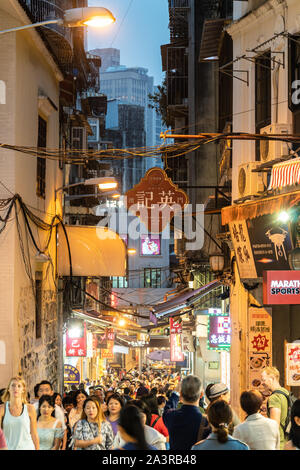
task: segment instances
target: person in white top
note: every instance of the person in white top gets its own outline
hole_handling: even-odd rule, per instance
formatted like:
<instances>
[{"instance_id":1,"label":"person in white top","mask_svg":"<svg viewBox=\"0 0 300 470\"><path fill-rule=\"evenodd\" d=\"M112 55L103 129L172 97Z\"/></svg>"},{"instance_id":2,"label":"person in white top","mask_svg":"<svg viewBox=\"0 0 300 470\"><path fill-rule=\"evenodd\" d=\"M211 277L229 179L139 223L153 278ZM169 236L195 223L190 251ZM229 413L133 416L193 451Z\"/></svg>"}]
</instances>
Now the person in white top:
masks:
<instances>
[{"instance_id":1,"label":"person in white top","mask_svg":"<svg viewBox=\"0 0 300 470\"><path fill-rule=\"evenodd\" d=\"M53 396L54 393L53 388L51 383L45 380L38 384L38 385L36 393L37 393L37 397L40 398L44 395L45 395ZM58 419L61 424L64 431L66 430L65 418L63 409L59 406L55 404L55 418ZM34 404L36 411L37 413L38 411L39 405L38 401Z\"/></svg>"},{"instance_id":2,"label":"person in white top","mask_svg":"<svg viewBox=\"0 0 300 470\"><path fill-rule=\"evenodd\" d=\"M259 411L263 402L263 396L259 391L253 390L242 392L240 399L240 403L242 408L247 414L246 420L234 428L233 437L240 440L245 443L250 447L250 450L280 450L280 436L279 427L276 421L262 416Z\"/></svg>"},{"instance_id":3,"label":"person in white top","mask_svg":"<svg viewBox=\"0 0 300 470\"><path fill-rule=\"evenodd\" d=\"M39 450L39 438L37 432L36 412L34 406L27 403L27 394L25 381L22 377L18 376L11 379L7 388L2 397L4 404L0 405L0 421L7 444L8 450Z\"/></svg>"}]
</instances>

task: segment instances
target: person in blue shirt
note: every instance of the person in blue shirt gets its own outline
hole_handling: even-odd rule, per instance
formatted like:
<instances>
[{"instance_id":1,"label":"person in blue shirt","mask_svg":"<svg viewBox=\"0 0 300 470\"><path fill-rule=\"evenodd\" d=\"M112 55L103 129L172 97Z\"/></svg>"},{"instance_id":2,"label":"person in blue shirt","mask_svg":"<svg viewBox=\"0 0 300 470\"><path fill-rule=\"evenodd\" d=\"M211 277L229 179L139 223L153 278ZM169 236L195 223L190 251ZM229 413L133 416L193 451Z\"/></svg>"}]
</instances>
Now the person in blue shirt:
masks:
<instances>
[{"instance_id":1,"label":"person in blue shirt","mask_svg":"<svg viewBox=\"0 0 300 470\"><path fill-rule=\"evenodd\" d=\"M224 400L219 399L209 405L207 412L208 421L212 429L212 432L206 439L199 442L192 447L192 450L250 450L246 444L237 439L232 438L229 434L228 426L232 421L232 411L228 403Z\"/></svg>"},{"instance_id":2,"label":"person in blue shirt","mask_svg":"<svg viewBox=\"0 0 300 470\"><path fill-rule=\"evenodd\" d=\"M121 448L115 450L157 450L156 447L147 444L145 436L145 430L144 430L142 414L141 412L136 406L128 404L121 410L119 419L118 428L121 438L125 441L125 445Z\"/></svg>"},{"instance_id":3,"label":"person in blue shirt","mask_svg":"<svg viewBox=\"0 0 300 470\"><path fill-rule=\"evenodd\" d=\"M206 438L211 431L206 419L199 410L199 401L201 393L201 381L197 376L189 375L183 379L181 385L179 382L174 391L169 398L165 406L163 414L163 421L169 432L169 436L170 450L190 450L192 446L202 438ZM180 409L176 409L178 404L180 398L182 405Z\"/></svg>"}]
</instances>

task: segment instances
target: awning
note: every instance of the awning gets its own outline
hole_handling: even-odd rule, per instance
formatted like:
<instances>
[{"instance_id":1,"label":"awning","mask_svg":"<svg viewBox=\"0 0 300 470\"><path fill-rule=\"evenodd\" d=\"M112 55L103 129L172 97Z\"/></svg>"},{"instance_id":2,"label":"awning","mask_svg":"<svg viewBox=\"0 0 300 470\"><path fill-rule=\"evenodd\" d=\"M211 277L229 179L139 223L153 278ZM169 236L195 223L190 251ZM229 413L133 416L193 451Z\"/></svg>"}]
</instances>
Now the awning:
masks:
<instances>
[{"instance_id":1,"label":"awning","mask_svg":"<svg viewBox=\"0 0 300 470\"><path fill-rule=\"evenodd\" d=\"M268 189L282 188L287 186L291 186L300 183L300 157L295 159L273 165L272 170L270 182Z\"/></svg>"},{"instance_id":2,"label":"awning","mask_svg":"<svg viewBox=\"0 0 300 470\"><path fill-rule=\"evenodd\" d=\"M278 212L282 210L286 210L293 206L297 205L300 201L300 191L295 191L290 193L284 194L278 196L261 199L256 200L238 205L234 205L222 209L222 225L225 225L231 222L242 220L251 219L267 214L270 214L274 212Z\"/></svg>"},{"instance_id":3,"label":"awning","mask_svg":"<svg viewBox=\"0 0 300 470\"><path fill-rule=\"evenodd\" d=\"M193 305L193 303L197 301L202 297L207 294L211 291L221 286L221 283L217 280L215 280L195 290L190 290L174 297L168 301L158 305L153 312L156 316L158 318L165 316L176 316L182 310Z\"/></svg>"},{"instance_id":4,"label":"awning","mask_svg":"<svg viewBox=\"0 0 300 470\"><path fill-rule=\"evenodd\" d=\"M154 338L150 336L150 341L148 346L146 347L151 348L169 348L170 346L170 341L169 337Z\"/></svg>"},{"instance_id":5,"label":"awning","mask_svg":"<svg viewBox=\"0 0 300 470\"><path fill-rule=\"evenodd\" d=\"M147 330L143 329L140 325L136 324L136 327L130 326L123 327L119 327L117 323L116 324L110 321L105 320L101 318L101 314L99 312L97 317L96 313L86 312L82 310L72 310L72 315L75 317L99 327L103 329L108 328L112 328L120 333L124 333L127 332L133 334L131 335L135 335L138 333L143 333L148 334Z\"/></svg>"},{"instance_id":6,"label":"awning","mask_svg":"<svg viewBox=\"0 0 300 470\"><path fill-rule=\"evenodd\" d=\"M126 247L120 236L111 230L104 227L92 226L65 226L71 255L72 269L73 276L93 276L97 277L104 276L108 277L113 276L125 276L126 272ZM58 226L58 276L70 276L69 252L65 234L61 225Z\"/></svg>"},{"instance_id":7,"label":"awning","mask_svg":"<svg viewBox=\"0 0 300 470\"><path fill-rule=\"evenodd\" d=\"M211 20L206 20L204 23L201 42L199 58L199 62L205 62L208 60L218 60L220 51L221 41L224 33L223 32L224 25L226 20L224 19L215 19Z\"/></svg>"}]
</instances>

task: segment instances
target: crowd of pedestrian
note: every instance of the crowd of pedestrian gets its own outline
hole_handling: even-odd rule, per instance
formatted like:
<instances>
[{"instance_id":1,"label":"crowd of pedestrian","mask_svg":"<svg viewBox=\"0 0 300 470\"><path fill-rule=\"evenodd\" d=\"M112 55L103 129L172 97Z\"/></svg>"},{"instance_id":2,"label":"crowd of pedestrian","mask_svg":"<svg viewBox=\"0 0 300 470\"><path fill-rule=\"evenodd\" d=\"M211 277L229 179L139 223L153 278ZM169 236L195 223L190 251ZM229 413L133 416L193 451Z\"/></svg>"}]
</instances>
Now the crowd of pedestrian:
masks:
<instances>
[{"instance_id":1,"label":"crowd of pedestrian","mask_svg":"<svg viewBox=\"0 0 300 470\"><path fill-rule=\"evenodd\" d=\"M19 450L155 450L192 451L211 450L300 450L300 400L293 397L288 390L280 386L278 370L272 367L265 368L262 377L262 384L268 388L271 394L268 399L267 408L268 417L263 415L263 396L258 390L245 390L240 397L240 410L233 410L230 401L230 392L227 386L221 383L209 384L204 391L198 377L191 375L181 377L179 373L163 373L144 367L142 374L136 368L121 375L114 373L104 375L96 382L92 383L87 379L77 387L65 388L63 396L56 392L49 381L44 380L34 386L34 396L30 401L25 382L21 376L12 377L6 389L0 391L0 449Z\"/></svg>"}]
</instances>

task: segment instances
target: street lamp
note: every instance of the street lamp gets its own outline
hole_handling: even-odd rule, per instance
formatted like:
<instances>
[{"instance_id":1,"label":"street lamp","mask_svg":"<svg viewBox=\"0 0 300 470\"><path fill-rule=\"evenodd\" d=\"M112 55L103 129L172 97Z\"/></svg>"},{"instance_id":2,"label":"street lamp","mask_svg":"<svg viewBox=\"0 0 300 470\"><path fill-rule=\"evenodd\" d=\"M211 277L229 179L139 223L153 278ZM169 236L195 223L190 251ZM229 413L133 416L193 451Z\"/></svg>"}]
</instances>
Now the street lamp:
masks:
<instances>
[{"instance_id":1,"label":"street lamp","mask_svg":"<svg viewBox=\"0 0 300 470\"><path fill-rule=\"evenodd\" d=\"M113 177L98 177L94 178L91 178L75 183L55 189L55 200L58 191L63 190L63 191L68 189L74 187L82 185L98 185L99 189L107 192L117 188L118 184L118 181ZM111 192L112 197L119 197L119 193L116 191ZM83 197L82 194L81 197Z\"/></svg>"},{"instance_id":2,"label":"street lamp","mask_svg":"<svg viewBox=\"0 0 300 470\"><path fill-rule=\"evenodd\" d=\"M0 31L0 34L4 34L10 32L15 32L21 30L29 29L37 27L44 26L50 24L57 24L66 27L81 27L85 26L100 27L104 27L116 21L112 13L108 9L101 7L86 7L84 8L77 8L66 10L65 9L63 18L51 19L36 23L8 29Z\"/></svg>"}]
</instances>

